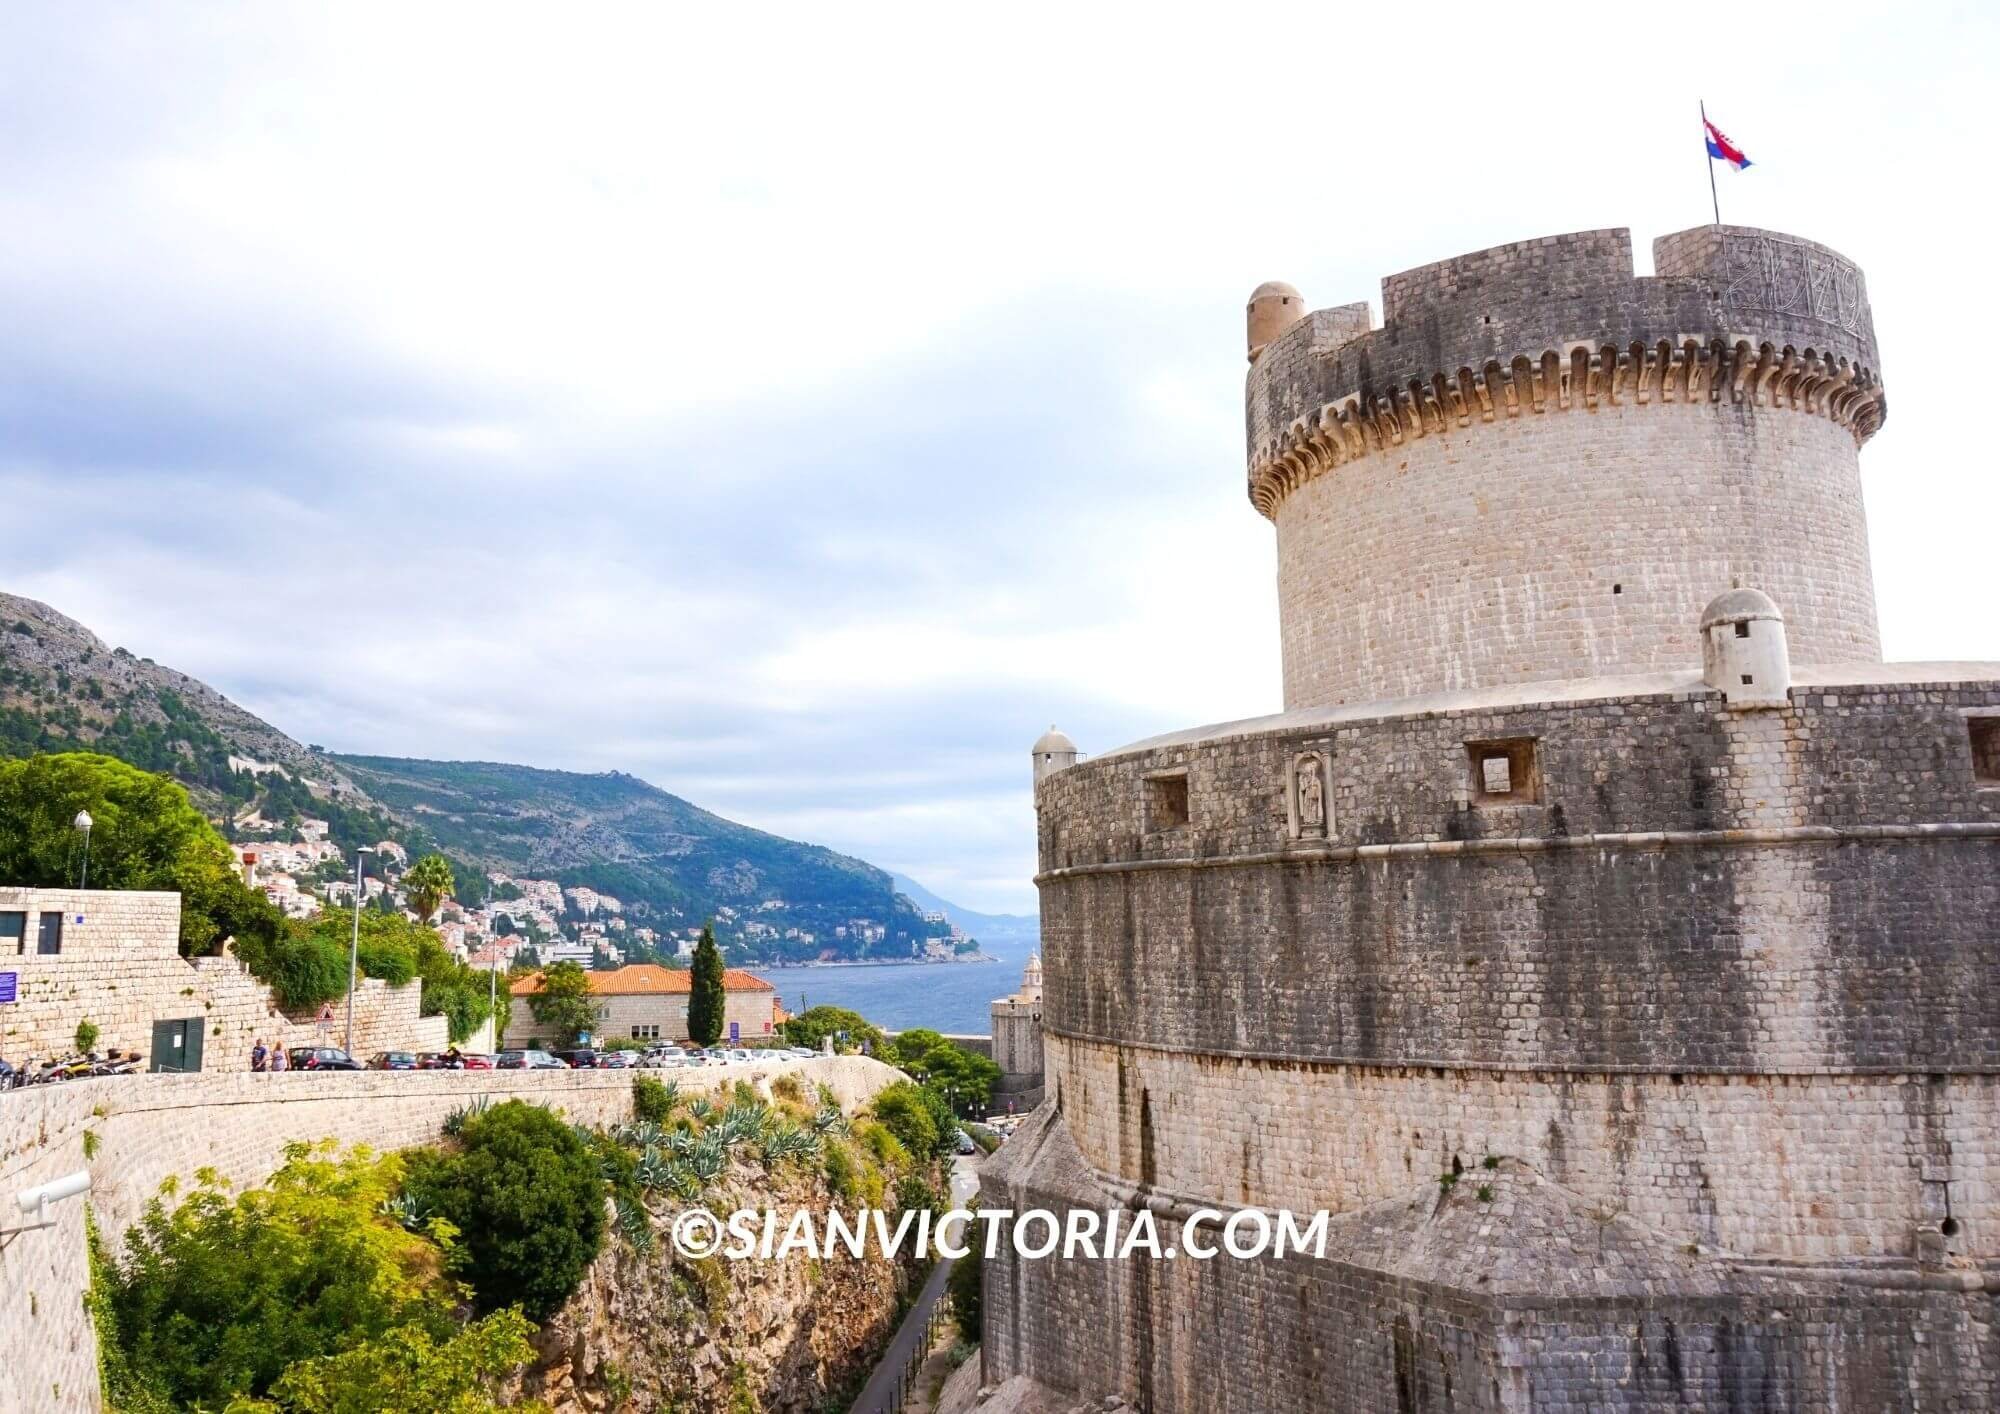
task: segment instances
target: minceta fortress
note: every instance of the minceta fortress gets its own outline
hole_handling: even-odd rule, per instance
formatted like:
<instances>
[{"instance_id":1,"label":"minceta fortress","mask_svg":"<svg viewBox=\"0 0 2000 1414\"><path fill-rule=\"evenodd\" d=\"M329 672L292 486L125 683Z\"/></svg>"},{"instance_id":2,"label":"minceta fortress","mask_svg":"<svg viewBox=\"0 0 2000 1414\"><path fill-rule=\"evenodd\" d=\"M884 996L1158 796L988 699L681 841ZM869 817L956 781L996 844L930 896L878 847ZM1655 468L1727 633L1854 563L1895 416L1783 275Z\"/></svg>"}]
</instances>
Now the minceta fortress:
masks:
<instances>
[{"instance_id":1,"label":"minceta fortress","mask_svg":"<svg viewBox=\"0 0 2000 1414\"><path fill-rule=\"evenodd\" d=\"M1290 285L1264 284L1248 304L1247 498L1276 529L1284 711L1083 756L1065 740L1035 753L1048 1100L985 1170L982 1203L1001 1208L1331 1210L1325 1258L995 1262L987 1268L985 1380L1025 1377L1073 1400L1120 1397L1155 1414L1644 1410L1963 1410L2000 1408L2000 663L1881 663L1858 453L1884 427L1888 401L1862 272L1826 246L1769 231L1709 225L1656 240L1652 276L1636 276L1626 230L1589 231L1487 249L1385 279L1378 328L1366 303L1312 311Z\"/></svg>"}]
</instances>

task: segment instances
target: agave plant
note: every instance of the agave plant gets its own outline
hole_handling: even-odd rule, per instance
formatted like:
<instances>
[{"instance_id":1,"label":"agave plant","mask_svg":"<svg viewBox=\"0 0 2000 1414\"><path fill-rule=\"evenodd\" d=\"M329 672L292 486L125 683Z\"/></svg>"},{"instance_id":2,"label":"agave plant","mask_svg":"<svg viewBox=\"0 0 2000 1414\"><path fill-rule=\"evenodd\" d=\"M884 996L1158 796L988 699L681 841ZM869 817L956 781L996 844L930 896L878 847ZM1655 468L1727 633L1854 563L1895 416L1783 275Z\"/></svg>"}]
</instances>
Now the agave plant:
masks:
<instances>
[{"instance_id":1,"label":"agave plant","mask_svg":"<svg viewBox=\"0 0 2000 1414\"><path fill-rule=\"evenodd\" d=\"M432 1218L431 1207L414 1195L403 1193L383 1200L378 1206L378 1212L394 1221L407 1230L414 1232L421 1231Z\"/></svg>"},{"instance_id":2,"label":"agave plant","mask_svg":"<svg viewBox=\"0 0 2000 1414\"><path fill-rule=\"evenodd\" d=\"M442 1123L442 1132L447 1137L456 1137L462 1133L465 1127L487 1110L491 1103L489 1096L481 1095L469 1104L455 1107L448 1113Z\"/></svg>"},{"instance_id":3,"label":"agave plant","mask_svg":"<svg viewBox=\"0 0 2000 1414\"><path fill-rule=\"evenodd\" d=\"M686 1159L686 1166L696 1179L705 1184L720 1176L727 1161L727 1146L714 1134L705 1135L693 1145Z\"/></svg>"},{"instance_id":4,"label":"agave plant","mask_svg":"<svg viewBox=\"0 0 2000 1414\"><path fill-rule=\"evenodd\" d=\"M712 1131L728 1146L748 1141L761 1141L770 1125L772 1113L762 1104L739 1104L730 1106Z\"/></svg>"},{"instance_id":5,"label":"agave plant","mask_svg":"<svg viewBox=\"0 0 2000 1414\"><path fill-rule=\"evenodd\" d=\"M655 1236L648 1214L642 1205L626 1197L619 1197L616 1202L616 1222L618 1230L635 1251L643 1255L651 1250L654 1244Z\"/></svg>"},{"instance_id":6,"label":"agave plant","mask_svg":"<svg viewBox=\"0 0 2000 1414\"><path fill-rule=\"evenodd\" d=\"M640 1121L617 1126L612 1133L619 1143L634 1149L642 1150L658 1146L664 1138L664 1131L659 1124L649 1121Z\"/></svg>"},{"instance_id":7,"label":"agave plant","mask_svg":"<svg viewBox=\"0 0 2000 1414\"><path fill-rule=\"evenodd\" d=\"M673 1161L656 1148L649 1147L640 1156L635 1171L635 1177L640 1186L648 1191L669 1188L671 1184L671 1173L674 1166Z\"/></svg>"},{"instance_id":8,"label":"agave plant","mask_svg":"<svg viewBox=\"0 0 2000 1414\"><path fill-rule=\"evenodd\" d=\"M768 1169L787 1159L815 1154L821 1149L822 1141L819 1133L786 1125L773 1125L762 1140L761 1153L764 1166Z\"/></svg>"},{"instance_id":9,"label":"agave plant","mask_svg":"<svg viewBox=\"0 0 2000 1414\"><path fill-rule=\"evenodd\" d=\"M699 1096L689 1103L689 1111L695 1120L705 1125L716 1111L713 1102L708 1096Z\"/></svg>"},{"instance_id":10,"label":"agave plant","mask_svg":"<svg viewBox=\"0 0 2000 1414\"><path fill-rule=\"evenodd\" d=\"M819 1109L810 1122L813 1133L820 1135L844 1132L848 1127L848 1123L838 1106L829 1104Z\"/></svg>"}]
</instances>

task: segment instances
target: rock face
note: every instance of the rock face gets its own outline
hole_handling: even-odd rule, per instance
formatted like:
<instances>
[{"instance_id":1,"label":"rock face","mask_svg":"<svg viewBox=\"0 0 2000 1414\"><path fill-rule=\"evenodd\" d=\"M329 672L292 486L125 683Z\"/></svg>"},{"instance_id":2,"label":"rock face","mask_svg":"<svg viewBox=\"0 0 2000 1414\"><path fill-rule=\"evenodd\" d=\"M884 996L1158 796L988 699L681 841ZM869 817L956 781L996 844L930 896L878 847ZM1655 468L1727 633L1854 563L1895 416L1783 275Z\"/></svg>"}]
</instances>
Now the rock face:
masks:
<instances>
[{"instance_id":1,"label":"rock face","mask_svg":"<svg viewBox=\"0 0 2000 1414\"><path fill-rule=\"evenodd\" d=\"M560 1414L640 1414L667 1410L677 1414L804 1414L845 1406L896 1329L906 1296L921 1282L924 1270L907 1261L882 1259L871 1239L861 1259L842 1251L826 1261L800 1253L764 1260L690 1259L673 1250L671 1224L683 1209L701 1207L724 1219L740 1208L775 1212L780 1235L796 1210L811 1211L816 1233L833 1207L848 1215L879 1202L873 1195L839 1197L818 1160L784 1164L769 1172L741 1149L722 1178L694 1204L647 1196L651 1246L640 1252L614 1222L604 1250L571 1300L535 1336L540 1361L522 1378L516 1396L544 1399ZM850 1114L880 1087L881 1064L855 1057L843 1059L857 1074L837 1076L825 1087ZM896 1208L893 1177L881 1207ZM943 1175L932 1174L926 1184L945 1192Z\"/></svg>"}]
</instances>

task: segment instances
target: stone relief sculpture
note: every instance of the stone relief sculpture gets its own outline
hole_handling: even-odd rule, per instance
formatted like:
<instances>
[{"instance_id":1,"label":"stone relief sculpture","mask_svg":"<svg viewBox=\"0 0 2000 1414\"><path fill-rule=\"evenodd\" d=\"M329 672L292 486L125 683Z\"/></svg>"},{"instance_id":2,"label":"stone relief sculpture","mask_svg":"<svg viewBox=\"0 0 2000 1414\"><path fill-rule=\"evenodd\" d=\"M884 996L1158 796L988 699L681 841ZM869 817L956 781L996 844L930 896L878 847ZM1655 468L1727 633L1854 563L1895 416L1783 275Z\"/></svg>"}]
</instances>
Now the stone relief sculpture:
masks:
<instances>
[{"instance_id":1,"label":"stone relief sculpture","mask_svg":"<svg viewBox=\"0 0 2000 1414\"><path fill-rule=\"evenodd\" d=\"M1315 753L1307 753L1296 759L1293 769L1295 788L1294 807L1295 834L1301 838L1323 838L1326 834L1327 822L1322 758Z\"/></svg>"}]
</instances>

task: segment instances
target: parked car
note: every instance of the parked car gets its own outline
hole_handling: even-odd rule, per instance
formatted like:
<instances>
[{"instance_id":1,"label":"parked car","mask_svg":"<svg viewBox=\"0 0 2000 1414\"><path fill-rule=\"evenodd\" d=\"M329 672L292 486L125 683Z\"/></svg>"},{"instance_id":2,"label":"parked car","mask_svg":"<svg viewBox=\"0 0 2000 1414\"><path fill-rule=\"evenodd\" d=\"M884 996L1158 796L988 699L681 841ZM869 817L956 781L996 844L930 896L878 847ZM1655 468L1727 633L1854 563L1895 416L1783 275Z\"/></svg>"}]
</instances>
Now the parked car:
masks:
<instances>
[{"instance_id":1,"label":"parked car","mask_svg":"<svg viewBox=\"0 0 2000 1414\"><path fill-rule=\"evenodd\" d=\"M569 1067L577 1069L587 1069L602 1068L604 1063L603 1054L591 1048L581 1048L553 1053L555 1057L565 1062Z\"/></svg>"},{"instance_id":2,"label":"parked car","mask_svg":"<svg viewBox=\"0 0 2000 1414\"><path fill-rule=\"evenodd\" d=\"M808 1059L816 1057L820 1053L809 1048L801 1047L790 1048L789 1054L800 1059Z\"/></svg>"},{"instance_id":3,"label":"parked car","mask_svg":"<svg viewBox=\"0 0 2000 1414\"><path fill-rule=\"evenodd\" d=\"M757 1059L757 1054L746 1048L732 1048L726 1051L727 1059L734 1062L747 1063Z\"/></svg>"},{"instance_id":4,"label":"parked car","mask_svg":"<svg viewBox=\"0 0 2000 1414\"><path fill-rule=\"evenodd\" d=\"M368 1063L368 1068L376 1070L393 1071L413 1071L421 1068L419 1056L415 1052L403 1051L384 1051L376 1054Z\"/></svg>"},{"instance_id":5,"label":"parked car","mask_svg":"<svg viewBox=\"0 0 2000 1414\"><path fill-rule=\"evenodd\" d=\"M461 1062L464 1069L471 1070L493 1070L494 1062L491 1056L481 1053L461 1053Z\"/></svg>"},{"instance_id":6,"label":"parked car","mask_svg":"<svg viewBox=\"0 0 2000 1414\"><path fill-rule=\"evenodd\" d=\"M729 1064L732 1058L726 1050L719 1048L712 1047L704 1050L700 1053L705 1064L713 1066L719 1066Z\"/></svg>"},{"instance_id":7,"label":"parked car","mask_svg":"<svg viewBox=\"0 0 2000 1414\"><path fill-rule=\"evenodd\" d=\"M287 1054L291 1070L324 1070L359 1071L365 1068L361 1062L355 1059L342 1049L331 1047L296 1047Z\"/></svg>"},{"instance_id":8,"label":"parked car","mask_svg":"<svg viewBox=\"0 0 2000 1414\"><path fill-rule=\"evenodd\" d=\"M640 1054L635 1051L623 1049L599 1053L598 1068L614 1069L633 1068L639 1063Z\"/></svg>"},{"instance_id":9,"label":"parked car","mask_svg":"<svg viewBox=\"0 0 2000 1414\"><path fill-rule=\"evenodd\" d=\"M570 1069L569 1064L545 1051L537 1049L500 1051L493 1059L494 1069Z\"/></svg>"}]
</instances>

